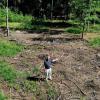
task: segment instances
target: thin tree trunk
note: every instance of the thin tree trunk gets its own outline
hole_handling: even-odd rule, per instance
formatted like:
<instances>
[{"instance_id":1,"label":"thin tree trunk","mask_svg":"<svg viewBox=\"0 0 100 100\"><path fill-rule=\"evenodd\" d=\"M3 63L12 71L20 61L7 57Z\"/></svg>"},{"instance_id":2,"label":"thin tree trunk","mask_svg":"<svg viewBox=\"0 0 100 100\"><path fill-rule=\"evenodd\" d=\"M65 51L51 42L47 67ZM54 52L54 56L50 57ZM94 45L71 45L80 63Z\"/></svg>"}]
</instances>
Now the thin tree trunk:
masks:
<instances>
[{"instance_id":1,"label":"thin tree trunk","mask_svg":"<svg viewBox=\"0 0 100 100\"><path fill-rule=\"evenodd\" d=\"M95 19L94 21L94 27L95 25Z\"/></svg>"},{"instance_id":2,"label":"thin tree trunk","mask_svg":"<svg viewBox=\"0 0 100 100\"><path fill-rule=\"evenodd\" d=\"M88 31L89 31L90 24L88 20L87 32Z\"/></svg>"},{"instance_id":3,"label":"thin tree trunk","mask_svg":"<svg viewBox=\"0 0 100 100\"><path fill-rule=\"evenodd\" d=\"M6 24L7 32L7 36L9 36L9 30L8 19L8 0L7 0L7 4L6 11L7 12L6 19Z\"/></svg>"},{"instance_id":4,"label":"thin tree trunk","mask_svg":"<svg viewBox=\"0 0 100 100\"><path fill-rule=\"evenodd\" d=\"M84 32L85 26L84 24L83 29L81 37L82 41L84 38Z\"/></svg>"},{"instance_id":5,"label":"thin tree trunk","mask_svg":"<svg viewBox=\"0 0 100 100\"><path fill-rule=\"evenodd\" d=\"M51 9L51 20L53 17L53 0L52 0Z\"/></svg>"}]
</instances>

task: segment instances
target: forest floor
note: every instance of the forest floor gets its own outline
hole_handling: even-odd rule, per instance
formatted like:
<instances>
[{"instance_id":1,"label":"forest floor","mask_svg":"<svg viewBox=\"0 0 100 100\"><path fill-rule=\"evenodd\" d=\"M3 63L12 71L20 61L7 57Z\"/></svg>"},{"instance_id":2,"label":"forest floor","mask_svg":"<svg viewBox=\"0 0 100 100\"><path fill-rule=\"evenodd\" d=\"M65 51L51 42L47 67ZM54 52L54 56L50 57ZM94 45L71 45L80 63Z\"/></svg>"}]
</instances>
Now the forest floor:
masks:
<instances>
[{"instance_id":1,"label":"forest floor","mask_svg":"<svg viewBox=\"0 0 100 100\"><path fill-rule=\"evenodd\" d=\"M28 33L25 31L17 31L15 32L10 34L9 38L7 38L11 41L15 41L24 45L25 47L24 51L18 54L14 57L10 57L10 58L5 60L15 67L15 69L19 71L29 73L25 77L17 79L16 85L11 88L10 88L6 85L8 84L3 82L1 86L4 91L6 94L10 99L8 100L100 100L100 58L96 55L100 54L100 48L93 48L88 45L87 39L92 38L90 37L89 36L89 32L87 36L85 34L85 38L84 40L78 39L75 35L74 37L70 35L61 34L53 35L49 34L49 35L43 33L39 34L35 33ZM43 67L43 65L40 69L40 66L43 62L43 58L46 54L50 54L52 58L59 58L59 61L54 64L52 76L53 76L53 80L46 82L44 78L45 77ZM35 67L34 73L32 72Z\"/></svg>"}]
</instances>

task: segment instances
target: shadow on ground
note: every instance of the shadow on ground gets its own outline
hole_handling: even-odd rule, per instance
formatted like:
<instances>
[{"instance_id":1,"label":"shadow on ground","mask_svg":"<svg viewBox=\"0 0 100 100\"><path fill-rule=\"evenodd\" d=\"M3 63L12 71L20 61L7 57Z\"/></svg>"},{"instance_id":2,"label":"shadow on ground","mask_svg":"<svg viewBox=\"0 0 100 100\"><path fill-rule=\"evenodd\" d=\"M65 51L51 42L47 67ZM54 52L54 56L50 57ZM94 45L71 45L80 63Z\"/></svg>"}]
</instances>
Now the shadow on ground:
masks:
<instances>
[{"instance_id":1,"label":"shadow on ground","mask_svg":"<svg viewBox=\"0 0 100 100\"><path fill-rule=\"evenodd\" d=\"M42 78L38 76L31 76L26 78L28 79L26 80L33 81L45 81L45 78Z\"/></svg>"}]
</instances>

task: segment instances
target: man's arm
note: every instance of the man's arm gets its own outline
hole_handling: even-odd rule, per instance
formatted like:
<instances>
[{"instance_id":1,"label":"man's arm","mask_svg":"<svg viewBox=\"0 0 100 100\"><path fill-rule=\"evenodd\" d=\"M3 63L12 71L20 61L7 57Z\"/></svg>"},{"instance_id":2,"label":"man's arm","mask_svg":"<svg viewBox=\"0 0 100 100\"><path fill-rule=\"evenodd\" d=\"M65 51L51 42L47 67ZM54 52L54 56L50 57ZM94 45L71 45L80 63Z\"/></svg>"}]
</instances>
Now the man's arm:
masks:
<instances>
[{"instance_id":1,"label":"man's arm","mask_svg":"<svg viewBox=\"0 0 100 100\"><path fill-rule=\"evenodd\" d=\"M58 58L54 59L53 58L52 62L55 62L59 60Z\"/></svg>"},{"instance_id":2,"label":"man's arm","mask_svg":"<svg viewBox=\"0 0 100 100\"><path fill-rule=\"evenodd\" d=\"M57 58L52 60L52 62L55 62L61 59L62 58L64 54L62 54L62 55L59 59Z\"/></svg>"}]
</instances>

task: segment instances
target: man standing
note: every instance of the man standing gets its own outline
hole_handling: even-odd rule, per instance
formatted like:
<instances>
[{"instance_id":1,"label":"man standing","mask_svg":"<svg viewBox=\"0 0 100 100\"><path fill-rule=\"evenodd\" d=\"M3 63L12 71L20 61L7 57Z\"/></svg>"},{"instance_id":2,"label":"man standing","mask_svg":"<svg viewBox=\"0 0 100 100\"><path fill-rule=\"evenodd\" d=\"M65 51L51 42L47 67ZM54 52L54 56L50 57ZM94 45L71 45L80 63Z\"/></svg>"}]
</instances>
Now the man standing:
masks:
<instances>
[{"instance_id":1,"label":"man standing","mask_svg":"<svg viewBox=\"0 0 100 100\"><path fill-rule=\"evenodd\" d=\"M48 54L45 58L44 63L45 70L46 76L46 80L50 79L51 81L52 79L52 64L58 60L59 59L56 59L52 60Z\"/></svg>"}]
</instances>

